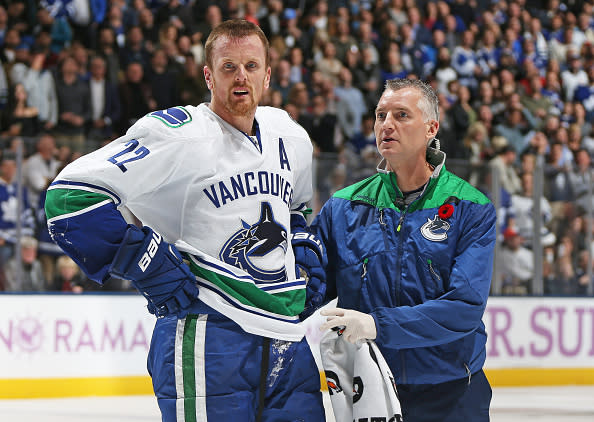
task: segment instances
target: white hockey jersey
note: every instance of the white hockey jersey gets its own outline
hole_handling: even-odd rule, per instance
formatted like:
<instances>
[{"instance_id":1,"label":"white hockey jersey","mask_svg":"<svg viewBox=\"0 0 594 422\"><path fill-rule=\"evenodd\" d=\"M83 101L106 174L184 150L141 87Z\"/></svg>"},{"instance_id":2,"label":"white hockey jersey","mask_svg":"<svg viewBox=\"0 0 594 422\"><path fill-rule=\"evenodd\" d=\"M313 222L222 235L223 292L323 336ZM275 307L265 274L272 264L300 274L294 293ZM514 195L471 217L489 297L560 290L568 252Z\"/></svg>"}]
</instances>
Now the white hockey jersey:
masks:
<instances>
[{"instance_id":1,"label":"white hockey jersey","mask_svg":"<svg viewBox=\"0 0 594 422\"><path fill-rule=\"evenodd\" d=\"M179 249L194 255L190 263L192 271L202 279L200 299L204 299L214 294L219 302L253 315L295 325L304 301L304 281L295 277L294 257L288 241L290 237L290 213L303 207L312 195L312 146L306 131L281 110L269 107L259 107L256 112L257 136L251 137L230 125L211 111L207 104L196 106L176 107L151 113L141 119L124 135L106 146L71 163L58 176L48 190L63 199L51 201L48 223L55 233L54 240L64 235L67 222L71 223L69 230L78 225L82 231L93 231L94 227L84 227L84 216L90 216L99 208L111 203L119 207L125 206L143 223L163 235L166 241L177 244ZM73 190L97 196L95 201L86 200L77 208L60 204L72 195Z\"/></svg>"}]
</instances>

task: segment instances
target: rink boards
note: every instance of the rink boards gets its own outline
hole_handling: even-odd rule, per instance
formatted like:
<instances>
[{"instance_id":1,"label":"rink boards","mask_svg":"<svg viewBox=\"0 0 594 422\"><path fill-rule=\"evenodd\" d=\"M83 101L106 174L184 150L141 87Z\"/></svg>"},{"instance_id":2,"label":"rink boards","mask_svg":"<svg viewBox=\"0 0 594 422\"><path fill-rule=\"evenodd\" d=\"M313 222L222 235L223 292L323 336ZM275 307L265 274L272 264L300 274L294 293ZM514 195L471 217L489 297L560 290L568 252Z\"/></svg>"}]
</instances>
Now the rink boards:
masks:
<instances>
[{"instance_id":1,"label":"rink boards","mask_svg":"<svg viewBox=\"0 0 594 422\"><path fill-rule=\"evenodd\" d=\"M0 295L0 398L62 397L151 394L152 390L146 367L146 359L155 318L146 312L144 299L137 295ZM491 297L483 319L488 333L486 372L493 386L594 385L594 300L578 298L515 298Z\"/></svg>"}]
</instances>

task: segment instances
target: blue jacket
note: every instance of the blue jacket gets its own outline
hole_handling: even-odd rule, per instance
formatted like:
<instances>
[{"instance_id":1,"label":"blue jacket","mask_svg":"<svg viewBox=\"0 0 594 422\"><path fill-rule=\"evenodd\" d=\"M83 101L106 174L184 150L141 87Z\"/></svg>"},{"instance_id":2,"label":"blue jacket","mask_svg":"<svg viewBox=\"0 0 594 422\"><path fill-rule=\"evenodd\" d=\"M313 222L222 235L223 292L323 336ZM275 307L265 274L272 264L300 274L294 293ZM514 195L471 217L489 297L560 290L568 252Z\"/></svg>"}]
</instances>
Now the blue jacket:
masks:
<instances>
[{"instance_id":1,"label":"blue jacket","mask_svg":"<svg viewBox=\"0 0 594 422\"><path fill-rule=\"evenodd\" d=\"M431 161L436 167L432 177L420 197L407 206L403 205L402 194L397 187L395 173L380 170L378 174L337 192L324 206L312 225L312 230L320 236L328 254L327 279L328 283L327 300L338 296L338 306L371 314L375 320L378 334L376 341L399 384L435 384L466 377L482 368L485 360L486 331L482 319L490 288L494 247L496 239L495 226L496 213L493 205L482 193L444 168L445 154L433 152Z\"/></svg>"}]
</instances>

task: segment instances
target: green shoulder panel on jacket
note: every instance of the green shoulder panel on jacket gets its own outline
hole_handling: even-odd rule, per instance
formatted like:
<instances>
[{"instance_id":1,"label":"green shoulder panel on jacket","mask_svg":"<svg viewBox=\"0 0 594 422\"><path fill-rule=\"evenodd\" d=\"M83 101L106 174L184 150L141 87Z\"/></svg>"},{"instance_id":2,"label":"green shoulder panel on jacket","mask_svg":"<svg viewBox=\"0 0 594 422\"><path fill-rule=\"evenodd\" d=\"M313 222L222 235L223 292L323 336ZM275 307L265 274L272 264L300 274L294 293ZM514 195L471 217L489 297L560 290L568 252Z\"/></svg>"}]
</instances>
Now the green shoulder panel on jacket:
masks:
<instances>
[{"instance_id":1,"label":"green shoulder panel on jacket","mask_svg":"<svg viewBox=\"0 0 594 422\"><path fill-rule=\"evenodd\" d=\"M469 183L459 177L448 171L443 171L436 183L430 184L429 188L423 195L422 199L411 204L409 211L415 211L421 209L437 208L444 204L446 200L452 196L462 200L467 201L481 205L487 204L491 202L485 195Z\"/></svg>"},{"instance_id":2,"label":"green shoulder panel on jacket","mask_svg":"<svg viewBox=\"0 0 594 422\"><path fill-rule=\"evenodd\" d=\"M477 189L459 177L451 173L444 168L437 179L431 179L428 186L421 199L413 202L407 212L411 212L421 209L436 208L442 205L451 195L460 199L483 205L490 203L489 199ZM367 203L378 208L390 208L399 209L394 204L398 191L394 177L387 178L383 177L379 173L340 190L332 196L352 201L358 201Z\"/></svg>"},{"instance_id":3,"label":"green shoulder panel on jacket","mask_svg":"<svg viewBox=\"0 0 594 422\"><path fill-rule=\"evenodd\" d=\"M109 196L97 193L73 189L51 189L46 193L45 211L48 219L63 215L81 211L106 200L111 200Z\"/></svg>"},{"instance_id":4,"label":"green shoulder panel on jacket","mask_svg":"<svg viewBox=\"0 0 594 422\"><path fill-rule=\"evenodd\" d=\"M396 208L394 205L394 199L396 198L396 194L392 186L387 185L382 179L379 173L340 190L335 193L333 197L339 198L347 200L367 203L372 206L380 208Z\"/></svg>"}]
</instances>

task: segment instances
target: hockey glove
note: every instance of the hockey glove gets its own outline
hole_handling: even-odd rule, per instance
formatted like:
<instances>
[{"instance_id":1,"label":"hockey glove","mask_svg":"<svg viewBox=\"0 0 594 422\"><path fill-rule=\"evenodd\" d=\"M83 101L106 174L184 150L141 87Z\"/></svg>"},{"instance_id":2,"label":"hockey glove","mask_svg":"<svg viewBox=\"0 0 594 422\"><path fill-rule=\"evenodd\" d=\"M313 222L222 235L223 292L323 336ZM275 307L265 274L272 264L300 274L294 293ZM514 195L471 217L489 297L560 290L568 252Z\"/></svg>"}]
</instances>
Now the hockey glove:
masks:
<instances>
[{"instance_id":1,"label":"hockey glove","mask_svg":"<svg viewBox=\"0 0 594 422\"><path fill-rule=\"evenodd\" d=\"M319 313L324 316L328 316L327 322L320 326L320 330L324 330L331 329L336 327L340 328L339 332L345 339L351 343L356 344L366 339L373 340L377 337L377 332L374 318L370 315L355 310L338 308L333 308L329 309L324 309Z\"/></svg>"},{"instance_id":2,"label":"hockey glove","mask_svg":"<svg viewBox=\"0 0 594 422\"><path fill-rule=\"evenodd\" d=\"M199 293L195 278L183 261L175 246L162 240L162 236L146 226L141 229L133 225L129 225L122 242L110 266L109 273L114 277L131 281L135 288L144 295L148 302L148 311L158 317L174 314L181 318L186 315L190 304L197 298Z\"/></svg>"},{"instance_id":3,"label":"hockey glove","mask_svg":"<svg viewBox=\"0 0 594 422\"><path fill-rule=\"evenodd\" d=\"M307 232L306 222L304 217L300 215L291 214L291 222L292 238L291 243L295 257L296 273L297 277L305 277L306 281L306 300L304 310L299 316L303 320L313 313L323 302L326 290L326 280L325 267L327 263L327 259L321 242L314 234Z\"/></svg>"}]
</instances>

